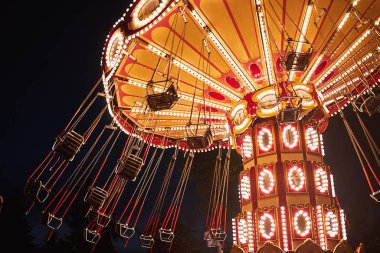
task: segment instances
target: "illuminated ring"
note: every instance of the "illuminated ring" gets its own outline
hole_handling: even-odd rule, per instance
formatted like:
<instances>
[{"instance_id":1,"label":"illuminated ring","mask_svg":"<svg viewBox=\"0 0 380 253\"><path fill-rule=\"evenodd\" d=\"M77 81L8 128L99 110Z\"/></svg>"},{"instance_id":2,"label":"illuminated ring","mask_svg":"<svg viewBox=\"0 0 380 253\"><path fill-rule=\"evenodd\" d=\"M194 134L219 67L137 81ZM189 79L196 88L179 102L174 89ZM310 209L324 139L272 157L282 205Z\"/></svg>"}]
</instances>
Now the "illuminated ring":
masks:
<instances>
[{"instance_id":1,"label":"illuminated ring","mask_svg":"<svg viewBox=\"0 0 380 253\"><path fill-rule=\"evenodd\" d=\"M238 234L239 242L243 244L247 244L248 240L248 228L247 221L244 219L240 219L238 225Z\"/></svg>"},{"instance_id":2,"label":"illuminated ring","mask_svg":"<svg viewBox=\"0 0 380 253\"><path fill-rule=\"evenodd\" d=\"M273 97L273 95L276 101L277 99L276 95L276 91L274 87L274 86L267 86L255 92L252 96L253 103L254 102L259 102L269 97ZM281 88L278 89L278 94L282 93L281 92Z\"/></svg>"},{"instance_id":3,"label":"illuminated ring","mask_svg":"<svg viewBox=\"0 0 380 253\"><path fill-rule=\"evenodd\" d=\"M252 157L253 151L253 146L252 139L249 135L245 135L243 141L243 145L242 143L243 149L242 147L243 155L244 157L248 158Z\"/></svg>"},{"instance_id":4,"label":"illuminated ring","mask_svg":"<svg viewBox=\"0 0 380 253\"><path fill-rule=\"evenodd\" d=\"M318 168L315 172L316 183L316 187L318 191L318 192L322 193L326 193L328 190L328 179L327 174L325 170L321 168Z\"/></svg>"},{"instance_id":5,"label":"illuminated ring","mask_svg":"<svg viewBox=\"0 0 380 253\"><path fill-rule=\"evenodd\" d=\"M335 237L338 233L338 228L339 228L338 224L338 220L336 215L334 212L330 211L326 214L325 218L325 222L327 234L331 237Z\"/></svg>"},{"instance_id":6,"label":"illuminated ring","mask_svg":"<svg viewBox=\"0 0 380 253\"><path fill-rule=\"evenodd\" d=\"M311 231L311 222L310 217L308 213L302 210L300 210L295 213L293 223L296 234L302 237L304 237L308 235ZM303 220L305 223L306 224L303 230L301 230L300 225L299 219L303 219Z\"/></svg>"},{"instance_id":7,"label":"illuminated ring","mask_svg":"<svg viewBox=\"0 0 380 253\"><path fill-rule=\"evenodd\" d=\"M298 144L298 139L299 139L297 131L295 127L291 125L287 125L283 130L282 135L283 142L285 145L287 147L291 149L297 146ZM289 132L291 133L293 137L293 141L292 143L288 142L287 137L287 136Z\"/></svg>"},{"instance_id":8,"label":"illuminated ring","mask_svg":"<svg viewBox=\"0 0 380 253\"><path fill-rule=\"evenodd\" d=\"M313 151L316 151L318 148L319 143L317 131L314 128L310 127L306 130L306 140L308 148Z\"/></svg>"},{"instance_id":9,"label":"illuminated ring","mask_svg":"<svg viewBox=\"0 0 380 253\"><path fill-rule=\"evenodd\" d=\"M252 123L252 119L251 115L247 114L241 124L237 125L236 124L233 128L234 133L236 134L240 134L244 132L250 125Z\"/></svg>"},{"instance_id":10,"label":"illuminated ring","mask_svg":"<svg viewBox=\"0 0 380 253\"><path fill-rule=\"evenodd\" d=\"M243 200L249 200L250 198L250 180L248 176L246 175L244 175L241 179L241 195Z\"/></svg>"},{"instance_id":11,"label":"illuminated ring","mask_svg":"<svg viewBox=\"0 0 380 253\"><path fill-rule=\"evenodd\" d=\"M273 146L273 138L272 134L270 130L266 128L262 128L259 133L258 136L258 142L259 146L262 151L269 151ZM264 145L263 141L264 135L265 134L269 135L268 136L268 141L267 145Z\"/></svg>"},{"instance_id":12,"label":"illuminated ring","mask_svg":"<svg viewBox=\"0 0 380 253\"><path fill-rule=\"evenodd\" d=\"M293 84L289 83L289 85L287 87L288 90L292 92L294 91L296 92L300 90L302 90L306 92L311 93L313 91L313 87L305 83L299 83Z\"/></svg>"},{"instance_id":13,"label":"illuminated ring","mask_svg":"<svg viewBox=\"0 0 380 253\"><path fill-rule=\"evenodd\" d=\"M153 7L155 8L148 13L144 14L145 18L141 12L142 11L144 11L144 7L152 4L156 4L151 0L141 0L136 6L133 11L131 17L132 15L131 23L130 21L131 28L135 30L144 26L148 24L154 20L164 9L168 4L171 1L167 0L163 0L157 5ZM167 11L171 10L167 7ZM172 7L174 7L174 3L173 2ZM156 22L158 21L153 21Z\"/></svg>"},{"instance_id":14,"label":"illuminated ring","mask_svg":"<svg viewBox=\"0 0 380 253\"><path fill-rule=\"evenodd\" d=\"M124 35L119 31L121 30L117 30L111 37L108 43L106 51L106 56L105 58L107 67L112 68L116 66L119 59L120 53L121 53L124 40Z\"/></svg>"},{"instance_id":15,"label":"illuminated ring","mask_svg":"<svg viewBox=\"0 0 380 253\"><path fill-rule=\"evenodd\" d=\"M228 116L229 116L230 120L234 120L234 119L238 112L243 111L244 111L244 114L247 114L246 108L248 103L246 102L248 101L242 100L238 102L235 106L230 112Z\"/></svg>"},{"instance_id":16,"label":"illuminated ring","mask_svg":"<svg viewBox=\"0 0 380 253\"><path fill-rule=\"evenodd\" d=\"M266 239L270 239L274 236L275 232L275 221L272 215L268 213L263 213L260 218L259 225L261 236L265 238ZM270 223L270 231L267 231L265 226L267 221L271 222Z\"/></svg>"},{"instance_id":17,"label":"illuminated ring","mask_svg":"<svg viewBox=\"0 0 380 253\"><path fill-rule=\"evenodd\" d=\"M289 185L292 190L299 191L303 189L304 187L305 181L305 177L302 169L299 167L295 165L289 170L288 175L288 179ZM294 178L294 174L297 173L298 173L298 178L299 176L300 181L298 185L295 185L292 179Z\"/></svg>"},{"instance_id":18,"label":"illuminated ring","mask_svg":"<svg viewBox=\"0 0 380 253\"><path fill-rule=\"evenodd\" d=\"M272 192L274 188L274 178L273 174L270 170L266 169L264 169L260 172L259 176L259 180L258 181L260 189L263 193L268 194ZM269 186L266 187L264 184L264 178L265 176L269 176L270 182L269 181Z\"/></svg>"}]
</instances>

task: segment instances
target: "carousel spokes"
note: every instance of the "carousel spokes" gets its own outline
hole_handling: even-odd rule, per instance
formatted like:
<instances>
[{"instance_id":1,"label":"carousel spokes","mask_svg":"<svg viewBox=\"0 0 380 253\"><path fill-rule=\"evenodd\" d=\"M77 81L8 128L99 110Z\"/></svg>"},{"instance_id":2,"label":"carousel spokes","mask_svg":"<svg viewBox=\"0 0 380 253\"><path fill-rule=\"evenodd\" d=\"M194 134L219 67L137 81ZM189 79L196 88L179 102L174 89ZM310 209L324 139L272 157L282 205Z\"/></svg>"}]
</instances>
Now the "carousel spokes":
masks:
<instances>
[{"instance_id":1,"label":"carousel spokes","mask_svg":"<svg viewBox=\"0 0 380 253\"><path fill-rule=\"evenodd\" d=\"M117 222L116 225L116 232L120 237L128 239L133 237L132 236L135 234L135 228L133 227L131 227L127 224L123 224L119 222Z\"/></svg>"},{"instance_id":2,"label":"carousel spokes","mask_svg":"<svg viewBox=\"0 0 380 253\"><path fill-rule=\"evenodd\" d=\"M152 236L150 235L141 235L140 238L140 243L142 247L147 248L152 248L155 242Z\"/></svg>"},{"instance_id":3,"label":"carousel spokes","mask_svg":"<svg viewBox=\"0 0 380 253\"><path fill-rule=\"evenodd\" d=\"M60 228L62 224L63 220L62 218L57 217L51 213L47 212L42 212L41 215L41 223L45 225L51 229L54 230L56 230Z\"/></svg>"},{"instance_id":4,"label":"carousel spokes","mask_svg":"<svg viewBox=\"0 0 380 253\"><path fill-rule=\"evenodd\" d=\"M109 195L107 191L97 186L95 187L90 187L84 198L84 201L95 208L95 209L99 209L102 208Z\"/></svg>"},{"instance_id":5,"label":"carousel spokes","mask_svg":"<svg viewBox=\"0 0 380 253\"><path fill-rule=\"evenodd\" d=\"M86 241L93 244L97 244L101 237L100 233L95 230L90 230L92 229L85 228L84 231L84 237Z\"/></svg>"},{"instance_id":6,"label":"carousel spokes","mask_svg":"<svg viewBox=\"0 0 380 253\"><path fill-rule=\"evenodd\" d=\"M73 130L69 131L65 131L57 137L52 149L56 155L57 155L64 160L71 161L73 160L75 156L79 151L81 147L84 143L84 137Z\"/></svg>"},{"instance_id":7,"label":"carousel spokes","mask_svg":"<svg viewBox=\"0 0 380 253\"><path fill-rule=\"evenodd\" d=\"M293 123L297 122L299 118L300 112L302 105L302 100L300 97L294 96L281 96L283 97L279 97L278 101L281 105L279 111L277 115L277 119L280 125L282 124Z\"/></svg>"},{"instance_id":8,"label":"carousel spokes","mask_svg":"<svg viewBox=\"0 0 380 253\"><path fill-rule=\"evenodd\" d=\"M44 184L39 180L36 180L32 178L29 178L25 187L24 190L25 195L29 197L31 199L40 203L44 203L49 196L50 192L50 190L46 188Z\"/></svg>"},{"instance_id":9,"label":"carousel spokes","mask_svg":"<svg viewBox=\"0 0 380 253\"><path fill-rule=\"evenodd\" d=\"M175 87L173 82L169 80L164 81L154 82L150 82L147 84L147 88L148 94L146 95L146 99L149 107L152 111L157 111L171 109L178 100L179 98L176 87ZM155 92L156 87L155 89L154 85L159 84L164 82L164 91L159 93Z\"/></svg>"}]
</instances>

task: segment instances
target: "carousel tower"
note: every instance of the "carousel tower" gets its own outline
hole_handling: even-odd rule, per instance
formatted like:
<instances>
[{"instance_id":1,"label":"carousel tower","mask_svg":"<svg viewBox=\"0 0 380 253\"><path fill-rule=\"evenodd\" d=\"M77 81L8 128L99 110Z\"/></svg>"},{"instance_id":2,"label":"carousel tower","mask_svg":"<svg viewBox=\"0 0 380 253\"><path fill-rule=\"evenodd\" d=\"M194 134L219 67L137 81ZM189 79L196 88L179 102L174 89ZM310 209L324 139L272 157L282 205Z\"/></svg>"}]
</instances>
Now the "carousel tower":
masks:
<instances>
[{"instance_id":1,"label":"carousel tower","mask_svg":"<svg viewBox=\"0 0 380 253\"><path fill-rule=\"evenodd\" d=\"M240 176L240 200L242 213L232 221L234 242L243 247L246 252L255 252L262 247L269 240L286 252L296 250L302 243L306 248L305 239L310 238L324 250L333 250L341 239L347 240L344 212L336 201L333 176L328 165L323 162L323 141L320 132L320 126L304 120L289 123L279 124L277 118L270 118L257 121L239 137L242 146L241 151L244 162L244 170Z\"/></svg>"}]
</instances>

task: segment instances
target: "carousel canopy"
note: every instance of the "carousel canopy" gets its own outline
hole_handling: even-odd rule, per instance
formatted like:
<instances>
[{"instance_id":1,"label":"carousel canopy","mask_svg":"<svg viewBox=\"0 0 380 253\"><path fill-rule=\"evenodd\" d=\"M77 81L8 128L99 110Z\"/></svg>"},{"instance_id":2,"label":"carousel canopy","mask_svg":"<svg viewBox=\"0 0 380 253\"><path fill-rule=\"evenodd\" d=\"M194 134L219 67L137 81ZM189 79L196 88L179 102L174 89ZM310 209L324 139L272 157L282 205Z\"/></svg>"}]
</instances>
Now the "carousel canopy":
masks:
<instances>
[{"instance_id":1,"label":"carousel canopy","mask_svg":"<svg viewBox=\"0 0 380 253\"><path fill-rule=\"evenodd\" d=\"M182 1L156 0L136 0L114 26L107 38L102 59L103 79L110 112L126 132L139 132L141 137L153 131L156 136L167 136L166 146L179 142L182 147L210 147L205 143L197 145L185 140L190 137L205 136L210 128L213 141L224 141L232 134L240 134L258 117L264 118L278 115L289 106L300 110L295 120L301 119L314 110L319 112L316 120L326 119L351 102L361 109L368 96L376 97L379 78L379 16L380 2L375 0L368 1L330 0L276 1L248 0L235 1L199 0ZM287 121L285 113L280 120Z\"/></svg>"}]
</instances>

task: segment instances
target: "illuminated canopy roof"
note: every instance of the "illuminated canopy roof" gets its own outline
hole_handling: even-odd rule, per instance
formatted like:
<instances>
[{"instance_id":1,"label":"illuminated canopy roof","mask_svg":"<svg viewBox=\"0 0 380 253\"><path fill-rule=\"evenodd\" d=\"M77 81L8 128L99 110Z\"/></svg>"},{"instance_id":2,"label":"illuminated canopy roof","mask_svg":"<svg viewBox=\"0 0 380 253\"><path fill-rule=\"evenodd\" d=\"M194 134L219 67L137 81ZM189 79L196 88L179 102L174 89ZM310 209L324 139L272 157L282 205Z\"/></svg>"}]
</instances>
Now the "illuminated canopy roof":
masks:
<instances>
[{"instance_id":1,"label":"illuminated canopy roof","mask_svg":"<svg viewBox=\"0 0 380 253\"><path fill-rule=\"evenodd\" d=\"M136 125L139 131L146 132L154 130L157 136L169 136L168 145L174 144L176 140L184 140L188 135L187 126L191 114L192 128L205 119L212 127L214 140L222 140L230 137L230 132L239 133L239 124L249 124L257 117L274 116L280 106L277 102L278 94L298 88L298 96L303 98L304 115L317 106L326 118L348 103L350 99L374 85L379 80L379 17L380 1L373 0L367 1L321 0L311 1L251 0L195 0L185 1L153 0L135 1L113 28L107 38L102 60L103 79L111 113L128 133ZM179 99L171 109L154 111L148 116L146 108L147 83L166 80L167 76L178 88ZM304 71L293 69L286 71L286 63L291 53L297 54L310 52L310 59ZM231 112L238 104L244 104L245 109L242 120L235 119ZM165 81L154 85L155 92L164 92ZM272 100L276 100L276 104L267 106Z\"/></svg>"}]
</instances>

